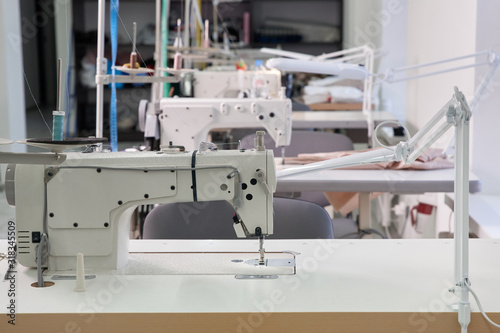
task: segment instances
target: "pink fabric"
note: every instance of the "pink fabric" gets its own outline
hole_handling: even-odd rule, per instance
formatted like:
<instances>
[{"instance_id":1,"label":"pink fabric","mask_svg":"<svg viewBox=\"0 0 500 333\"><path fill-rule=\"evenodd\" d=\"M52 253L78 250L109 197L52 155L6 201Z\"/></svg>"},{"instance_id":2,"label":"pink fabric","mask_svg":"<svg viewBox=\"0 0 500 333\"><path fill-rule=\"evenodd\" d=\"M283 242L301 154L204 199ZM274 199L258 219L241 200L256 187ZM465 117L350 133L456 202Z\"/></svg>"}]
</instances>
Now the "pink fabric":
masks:
<instances>
[{"instance_id":1,"label":"pink fabric","mask_svg":"<svg viewBox=\"0 0 500 333\"><path fill-rule=\"evenodd\" d=\"M373 164L369 164L344 168L345 169L378 169L382 170L387 169L401 170L405 169L412 170L423 170L438 169L453 168L454 163L441 154L442 150L440 149L429 149L421 155L413 164L408 165L401 161L399 162L388 162ZM360 153L377 149L385 149L383 148L375 148L373 149L354 151L326 152L328 153L314 153L300 154L296 157L285 158L285 164L307 164L326 160Z\"/></svg>"},{"instance_id":2,"label":"pink fabric","mask_svg":"<svg viewBox=\"0 0 500 333\"><path fill-rule=\"evenodd\" d=\"M342 169L374 169L383 170L387 169L400 170L426 170L452 168L454 167L454 163L441 154L442 149L429 149L424 153L411 165L404 164L404 162L388 162L373 164L369 164L351 167L347 167ZM359 197L359 193L345 192L325 192L325 196L333 207L335 212L339 212L343 215L345 215L358 207ZM300 154L296 157L285 158L285 164L306 164L356 154L367 151L373 150L372 148L367 150L321 153ZM373 199L382 193L371 193L370 198ZM377 149L385 149L383 148L374 148Z\"/></svg>"}]
</instances>

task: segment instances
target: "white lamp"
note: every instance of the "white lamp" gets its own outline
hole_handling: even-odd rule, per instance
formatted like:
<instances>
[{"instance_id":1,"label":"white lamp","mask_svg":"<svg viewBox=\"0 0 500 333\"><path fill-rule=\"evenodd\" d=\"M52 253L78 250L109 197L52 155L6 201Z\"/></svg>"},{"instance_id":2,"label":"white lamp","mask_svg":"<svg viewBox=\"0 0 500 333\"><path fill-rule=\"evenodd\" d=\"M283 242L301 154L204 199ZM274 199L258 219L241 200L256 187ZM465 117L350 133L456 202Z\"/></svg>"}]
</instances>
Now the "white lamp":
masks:
<instances>
[{"instance_id":1,"label":"white lamp","mask_svg":"<svg viewBox=\"0 0 500 333\"><path fill-rule=\"evenodd\" d=\"M408 164L413 163L423 152L452 126L456 127L455 133L457 140L457 152L455 160L455 237L455 276L457 289L460 293L459 310L459 322L462 327L462 332L466 332L470 319L470 311L469 292L470 288L468 263L469 253L468 245L469 235L469 123L471 111L462 93L455 87L454 95L416 135L405 142L400 142L396 147L386 147L376 150L310 164L294 168L286 169L277 172L278 179L306 172L382 162L403 161Z\"/></svg>"},{"instance_id":2,"label":"white lamp","mask_svg":"<svg viewBox=\"0 0 500 333\"><path fill-rule=\"evenodd\" d=\"M12 144L13 142L12 140L3 138L0 138L0 145L5 145Z\"/></svg>"},{"instance_id":3,"label":"white lamp","mask_svg":"<svg viewBox=\"0 0 500 333\"><path fill-rule=\"evenodd\" d=\"M339 51L318 56L314 56L287 51L264 48L259 51L269 53L294 59L286 59L276 58L268 60L266 64L269 67L289 71L299 71L311 73L337 75L343 78L349 79L364 80L364 88L362 112L366 116L368 131L368 139L370 144L373 144L372 139L374 124L372 117L372 102L373 76L374 57L375 53L373 48L367 44L359 47L355 47ZM362 62L364 67L352 63Z\"/></svg>"},{"instance_id":4,"label":"white lamp","mask_svg":"<svg viewBox=\"0 0 500 333\"><path fill-rule=\"evenodd\" d=\"M314 61L282 58L271 58L266 63L266 67L291 72L296 72L315 73L333 75L337 75L343 78L357 80L363 80L367 78L369 74L365 67L356 64L340 63L334 63Z\"/></svg>"},{"instance_id":5,"label":"white lamp","mask_svg":"<svg viewBox=\"0 0 500 333\"><path fill-rule=\"evenodd\" d=\"M396 83L451 72L481 66L488 65L489 69L480 82L474 94L474 97L470 103L470 108L472 113L477 111L479 104L497 69L500 64L500 56L491 50L488 50L480 52L461 56L425 63L396 68L389 68L384 73L377 75L378 79L374 84L386 83ZM435 69L422 74L410 76L406 75L407 71L417 69L432 68L438 65L442 65L447 63L454 64L452 67L445 69ZM453 137L448 144L444 151L447 156L452 156L454 153L455 138ZM458 62L470 58L478 59L474 63L466 65L462 65Z\"/></svg>"}]
</instances>

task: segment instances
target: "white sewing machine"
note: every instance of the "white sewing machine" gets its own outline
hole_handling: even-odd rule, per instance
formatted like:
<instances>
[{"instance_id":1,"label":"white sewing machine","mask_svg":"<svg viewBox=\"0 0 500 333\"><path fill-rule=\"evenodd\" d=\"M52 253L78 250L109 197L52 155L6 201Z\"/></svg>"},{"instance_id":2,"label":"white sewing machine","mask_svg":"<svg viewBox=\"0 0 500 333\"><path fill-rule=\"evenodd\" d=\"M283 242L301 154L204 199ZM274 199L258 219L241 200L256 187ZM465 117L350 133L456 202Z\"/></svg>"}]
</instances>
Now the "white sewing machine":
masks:
<instances>
[{"instance_id":1,"label":"white sewing machine","mask_svg":"<svg viewBox=\"0 0 500 333\"><path fill-rule=\"evenodd\" d=\"M267 91L267 95L272 98L278 98L281 90L281 72L277 70L255 71L232 70L230 71L224 70L220 71L210 70L196 71L192 74L194 75L193 86L194 98L236 98L240 93L245 92L250 95L253 80L256 75L264 77L266 81Z\"/></svg>"},{"instance_id":2,"label":"white sewing machine","mask_svg":"<svg viewBox=\"0 0 500 333\"><path fill-rule=\"evenodd\" d=\"M273 234L272 195L276 186L274 163L272 151L266 151L261 145L255 149L242 151L236 150L193 152L184 151L84 153L51 154L62 157L52 164L26 164L8 165L6 176L8 186L7 190L10 204L16 206L18 249L18 260L23 266L36 267L37 249L41 242L47 243L48 260L42 261L42 267L47 267L52 271L73 270L77 253L85 253L85 268L106 269L115 269L125 265L128 259L129 223L132 214L137 205L173 202L186 202L226 200L235 208L234 228L238 237L263 236ZM262 243L260 250L263 258Z\"/></svg>"},{"instance_id":3,"label":"white sewing machine","mask_svg":"<svg viewBox=\"0 0 500 333\"><path fill-rule=\"evenodd\" d=\"M188 150L198 149L200 143L207 140L209 134L213 129L234 128L263 128L274 140L277 146L286 146L290 144L292 125L292 105L291 100L285 98L273 99L212 99L185 98L165 98L160 100L160 112L159 116L161 145L167 145L171 142L177 145L183 145Z\"/></svg>"}]
</instances>

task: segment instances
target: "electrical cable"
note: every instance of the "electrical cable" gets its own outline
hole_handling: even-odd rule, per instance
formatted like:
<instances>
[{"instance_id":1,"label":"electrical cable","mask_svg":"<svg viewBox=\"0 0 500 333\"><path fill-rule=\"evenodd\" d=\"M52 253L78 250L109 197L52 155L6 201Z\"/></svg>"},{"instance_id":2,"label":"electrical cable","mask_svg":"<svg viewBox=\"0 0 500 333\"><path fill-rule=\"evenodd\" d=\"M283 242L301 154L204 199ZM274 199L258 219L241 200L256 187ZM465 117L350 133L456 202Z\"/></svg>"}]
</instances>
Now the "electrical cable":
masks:
<instances>
[{"instance_id":1,"label":"electrical cable","mask_svg":"<svg viewBox=\"0 0 500 333\"><path fill-rule=\"evenodd\" d=\"M394 151L396 146L388 146L381 143L378 138L378 129L387 124L395 124L401 127L403 127L405 135L406 139L407 137L407 142L412 139L410 133L406 127L401 123L397 121L388 120L382 122L377 125L374 131L374 138L377 144L382 147L390 150Z\"/></svg>"},{"instance_id":2,"label":"electrical cable","mask_svg":"<svg viewBox=\"0 0 500 333\"><path fill-rule=\"evenodd\" d=\"M38 283L37 285L38 287L42 287L44 286L44 282L43 277L41 263L41 251L43 242L42 240L39 245L37 247L37 255L36 259L37 269L37 279ZM42 235L42 239L43 241L43 236Z\"/></svg>"},{"instance_id":3,"label":"electrical cable","mask_svg":"<svg viewBox=\"0 0 500 333\"><path fill-rule=\"evenodd\" d=\"M386 226L384 228L386 233L386 237L389 239L390 239L392 238L390 233L389 228L390 227Z\"/></svg>"},{"instance_id":4,"label":"electrical cable","mask_svg":"<svg viewBox=\"0 0 500 333\"><path fill-rule=\"evenodd\" d=\"M50 252L50 245L48 241L47 220L47 181L44 184L44 200L43 227L42 225L43 230L40 242L36 249L37 256L36 258L38 287L44 287L44 284L42 270L42 264L44 263ZM42 253L44 245L47 244L47 250Z\"/></svg>"},{"instance_id":5,"label":"electrical cable","mask_svg":"<svg viewBox=\"0 0 500 333\"><path fill-rule=\"evenodd\" d=\"M191 170L192 177L192 181L193 197L193 201L195 202L199 201L197 199L197 193L196 174L195 168L196 164L196 158L197 150L194 150L192 154L191 164L192 172Z\"/></svg>"},{"instance_id":6,"label":"electrical cable","mask_svg":"<svg viewBox=\"0 0 500 333\"><path fill-rule=\"evenodd\" d=\"M45 119L41 110L35 98L28 80L26 76L26 74L23 69L23 73L26 84L29 92L39 112L41 116L43 121L47 127L52 137L52 131L50 127Z\"/></svg>"},{"instance_id":7,"label":"electrical cable","mask_svg":"<svg viewBox=\"0 0 500 333\"><path fill-rule=\"evenodd\" d=\"M356 236L360 233L358 232L350 232L352 233L348 233L340 237L337 238L340 239L345 239L349 237L350 236L354 236L354 235Z\"/></svg>"},{"instance_id":8,"label":"electrical cable","mask_svg":"<svg viewBox=\"0 0 500 333\"><path fill-rule=\"evenodd\" d=\"M358 235L358 239L360 239L364 237L366 235L375 234L379 235L382 239L387 239L387 237L377 230L372 228L368 228L366 229L360 230L359 234Z\"/></svg>"},{"instance_id":9,"label":"electrical cable","mask_svg":"<svg viewBox=\"0 0 500 333\"><path fill-rule=\"evenodd\" d=\"M356 232L352 232L339 237L339 239L344 239L349 237L350 236L356 236L356 239L360 239L362 238L366 235L372 234L376 234L380 236L383 239L387 239L387 237L375 229L369 228L368 229L360 230Z\"/></svg>"},{"instance_id":10,"label":"electrical cable","mask_svg":"<svg viewBox=\"0 0 500 333\"><path fill-rule=\"evenodd\" d=\"M37 267L37 286L40 287L44 287L44 281L43 276L42 265L45 263L48 256L50 252L50 248L46 233L43 233L39 244L36 249L37 255L36 261Z\"/></svg>"},{"instance_id":11,"label":"electrical cable","mask_svg":"<svg viewBox=\"0 0 500 333\"><path fill-rule=\"evenodd\" d=\"M484 311L480 302L479 298L470 286L470 282L468 283L466 283L465 286L470 292L474 298L476 302L481 313L486 320L492 325L498 328L500 328L500 324L497 324L490 319Z\"/></svg>"}]
</instances>

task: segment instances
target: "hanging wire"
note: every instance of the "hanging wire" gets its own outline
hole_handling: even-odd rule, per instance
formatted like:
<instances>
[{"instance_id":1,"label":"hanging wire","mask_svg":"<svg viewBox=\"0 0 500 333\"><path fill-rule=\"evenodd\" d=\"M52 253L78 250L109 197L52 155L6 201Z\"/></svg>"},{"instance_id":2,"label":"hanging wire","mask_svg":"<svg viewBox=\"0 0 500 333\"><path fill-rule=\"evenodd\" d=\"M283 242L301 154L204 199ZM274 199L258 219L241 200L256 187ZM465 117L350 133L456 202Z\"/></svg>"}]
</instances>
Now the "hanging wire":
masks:
<instances>
[{"instance_id":1,"label":"hanging wire","mask_svg":"<svg viewBox=\"0 0 500 333\"><path fill-rule=\"evenodd\" d=\"M118 16L119 20L123 27L127 36L131 43L133 43L133 38L130 34L122 18L118 12ZM140 59L143 66L143 67L147 67L145 61L140 53L137 49L135 51Z\"/></svg>"},{"instance_id":2,"label":"hanging wire","mask_svg":"<svg viewBox=\"0 0 500 333\"><path fill-rule=\"evenodd\" d=\"M26 76L26 74L23 69L23 72L24 78L30 94L38 110L43 121L47 127L52 137L52 131L45 118L35 98L28 80Z\"/></svg>"}]
</instances>

